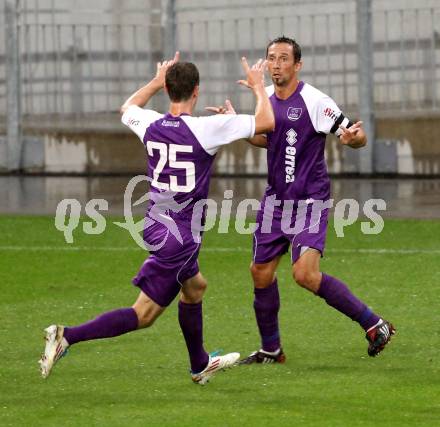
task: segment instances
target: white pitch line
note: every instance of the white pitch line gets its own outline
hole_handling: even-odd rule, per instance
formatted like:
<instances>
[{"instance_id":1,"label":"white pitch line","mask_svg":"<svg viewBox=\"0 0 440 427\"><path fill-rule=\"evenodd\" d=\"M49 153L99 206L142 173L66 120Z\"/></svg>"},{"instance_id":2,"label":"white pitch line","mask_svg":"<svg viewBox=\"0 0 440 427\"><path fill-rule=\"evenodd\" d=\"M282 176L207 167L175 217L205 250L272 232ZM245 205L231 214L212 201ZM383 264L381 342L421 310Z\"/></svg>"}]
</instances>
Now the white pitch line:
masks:
<instances>
[{"instance_id":1,"label":"white pitch line","mask_svg":"<svg viewBox=\"0 0 440 427\"><path fill-rule=\"evenodd\" d=\"M0 251L70 251L74 252L85 251L140 251L141 248L134 246L124 247L98 246L100 247L92 246L0 246ZM366 249L360 248L358 249L331 249L325 250L325 253L334 254L342 253L353 254L359 253L374 254L400 254L404 255L409 254L429 254L440 255L440 249L418 249L414 248L406 249L372 248ZM246 248L242 247L235 247L231 248L223 247L203 247L202 245L201 252L247 252L251 253L251 247Z\"/></svg>"}]
</instances>

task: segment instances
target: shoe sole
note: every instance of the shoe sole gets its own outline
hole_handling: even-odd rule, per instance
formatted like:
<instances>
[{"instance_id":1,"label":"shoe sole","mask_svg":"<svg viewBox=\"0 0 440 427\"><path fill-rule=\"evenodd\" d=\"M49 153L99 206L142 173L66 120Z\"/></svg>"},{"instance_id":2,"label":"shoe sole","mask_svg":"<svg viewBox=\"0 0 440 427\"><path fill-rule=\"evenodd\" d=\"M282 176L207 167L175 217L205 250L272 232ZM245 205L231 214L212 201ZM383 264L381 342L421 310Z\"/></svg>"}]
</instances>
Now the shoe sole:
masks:
<instances>
[{"instance_id":1,"label":"shoe sole","mask_svg":"<svg viewBox=\"0 0 440 427\"><path fill-rule=\"evenodd\" d=\"M41 374L43 378L47 378L50 374L55 363L56 363L57 349L58 346L56 345L57 341L61 338L62 331L60 327L56 326L55 337L53 341L53 345L49 355L46 356L46 349L39 361L40 369ZM45 338L46 344L50 340L53 333L52 331L48 331L49 327L45 329L46 334L44 340Z\"/></svg>"}]
</instances>

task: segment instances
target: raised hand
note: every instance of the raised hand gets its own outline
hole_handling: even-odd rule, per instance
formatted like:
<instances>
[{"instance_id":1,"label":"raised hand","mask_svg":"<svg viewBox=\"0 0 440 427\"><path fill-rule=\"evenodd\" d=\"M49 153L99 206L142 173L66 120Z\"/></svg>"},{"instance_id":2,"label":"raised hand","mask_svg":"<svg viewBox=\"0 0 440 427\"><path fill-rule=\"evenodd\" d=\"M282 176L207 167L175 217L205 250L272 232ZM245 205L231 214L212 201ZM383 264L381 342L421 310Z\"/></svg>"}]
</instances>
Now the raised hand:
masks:
<instances>
[{"instance_id":1,"label":"raised hand","mask_svg":"<svg viewBox=\"0 0 440 427\"><path fill-rule=\"evenodd\" d=\"M241 63L242 61L242 66L246 74L247 80L239 80L236 82L247 87L254 90L256 87L260 86L264 87L264 72L266 68L267 64L266 60L259 59L256 64L251 67L250 68L246 58L242 56Z\"/></svg>"},{"instance_id":2,"label":"raised hand","mask_svg":"<svg viewBox=\"0 0 440 427\"><path fill-rule=\"evenodd\" d=\"M340 140L343 145L347 145L351 146L355 148L363 146L365 142L366 137L365 132L362 127L362 121L355 122L349 129L343 126L339 126L342 132L340 136Z\"/></svg>"},{"instance_id":3,"label":"raised hand","mask_svg":"<svg viewBox=\"0 0 440 427\"><path fill-rule=\"evenodd\" d=\"M152 96L153 96L162 89L164 88L165 84L165 76L168 69L179 60L179 52L176 52L174 58L171 60L160 62L157 63L157 71L155 77L151 80L144 86L139 89L130 96L123 104L120 109L121 114L124 114L125 112L130 106L135 105L141 107L145 106Z\"/></svg>"},{"instance_id":4,"label":"raised hand","mask_svg":"<svg viewBox=\"0 0 440 427\"><path fill-rule=\"evenodd\" d=\"M179 61L180 54L177 50L173 59L157 63L157 69L155 77L156 83L162 87L165 85L165 76L168 69L174 64Z\"/></svg>"},{"instance_id":5,"label":"raised hand","mask_svg":"<svg viewBox=\"0 0 440 427\"><path fill-rule=\"evenodd\" d=\"M206 110L209 111L219 114L231 114L235 116L236 112L230 100L227 99L225 102L225 106L211 107L205 107Z\"/></svg>"}]
</instances>

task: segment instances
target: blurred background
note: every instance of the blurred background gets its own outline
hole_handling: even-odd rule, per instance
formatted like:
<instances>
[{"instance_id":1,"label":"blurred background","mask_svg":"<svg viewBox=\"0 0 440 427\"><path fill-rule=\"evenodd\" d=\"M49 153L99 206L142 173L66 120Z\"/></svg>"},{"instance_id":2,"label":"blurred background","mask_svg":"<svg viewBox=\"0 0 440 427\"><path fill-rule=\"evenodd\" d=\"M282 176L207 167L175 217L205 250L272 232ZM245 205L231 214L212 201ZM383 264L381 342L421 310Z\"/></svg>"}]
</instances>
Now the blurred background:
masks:
<instances>
[{"instance_id":1,"label":"blurred background","mask_svg":"<svg viewBox=\"0 0 440 427\"><path fill-rule=\"evenodd\" d=\"M351 119L363 119L371 142L367 148L358 151L342 148L334 138L328 138L326 156L329 170L336 179L333 190L343 198L348 187L354 197L388 197L409 214L418 208L422 194L429 198L421 209L431 206L428 217L439 215L440 146L437 142L440 124L440 2L436 0L312 0L306 2L297 0L219 0L215 2L204 0L69 0L1 0L0 5L0 172L0 190L2 211L19 210L31 200L57 200L63 190L85 195L122 193L129 178L98 178L109 175L131 176L145 171L145 154L142 146L120 122L118 110L125 99L154 75L157 61L172 57L176 49L180 51L182 60L194 61L201 72L201 92L197 114L204 114L204 106L221 104L229 97L239 112L253 112L253 96L235 83L242 74L239 58L244 55L252 61L264 56L267 42L282 34L296 39L302 47L304 64L301 78L331 96ZM225 187L236 186L252 197L259 198L265 188L266 152L238 143L227 147L217 156L214 173L227 178L215 182L220 195ZM166 98L162 95L153 100L151 107L163 112L166 108ZM348 177L368 177L368 180L347 181ZM246 184L238 184L244 178L248 178Z\"/></svg>"}]
</instances>

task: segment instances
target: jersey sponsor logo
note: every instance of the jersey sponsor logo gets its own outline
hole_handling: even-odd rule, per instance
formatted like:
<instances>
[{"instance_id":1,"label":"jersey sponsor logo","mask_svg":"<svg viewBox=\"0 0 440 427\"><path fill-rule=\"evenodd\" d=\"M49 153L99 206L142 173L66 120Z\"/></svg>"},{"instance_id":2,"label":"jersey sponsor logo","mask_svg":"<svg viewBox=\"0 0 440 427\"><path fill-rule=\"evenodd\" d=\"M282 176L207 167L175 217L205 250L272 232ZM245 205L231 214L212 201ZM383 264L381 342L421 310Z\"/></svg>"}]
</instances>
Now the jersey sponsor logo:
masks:
<instances>
[{"instance_id":1,"label":"jersey sponsor logo","mask_svg":"<svg viewBox=\"0 0 440 427\"><path fill-rule=\"evenodd\" d=\"M288 116L289 120L294 121L298 120L301 116L302 112L302 108L289 107L287 111L287 118Z\"/></svg>"},{"instance_id":2,"label":"jersey sponsor logo","mask_svg":"<svg viewBox=\"0 0 440 427\"><path fill-rule=\"evenodd\" d=\"M328 107L324 109L324 115L330 118L334 121L336 121L338 117L335 111Z\"/></svg>"},{"instance_id":3,"label":"jersey sponsor logo","mask_svg":"<svg viewBox=\"0 0 440 427\"><path fill-rule=\"evenodd\" d=\"M128 121L128 125L131 126L138 126L140 123L140 121L135 119L130 118Z\"/></svg>"},{"instance_id":4,"label":"jersey sponsor logo","mask_svg":"<svg viewBox=\"0 0 440 427\"><path fill-rule=\"evenodd\" d=\"M294 182L295 178L296 151L295 145L297 141L297 134L294 129L290 128L286 133L287 137L286 136L286 141L288 145L285 148L285 182L290 183Z\"/></svg>"},{"instance_id":5,"label":"jersey sponsor logo","mask_svg":"<svg viewBox=\"0 0 440 427\"><path fill-rule=\"evenodd\" d=\"M297 141L296 136L297 138L297 133L291 128L286 132L287 136L286 141L287 141L289 145L293 146Z\"/></svg>"},{"instance_id":6,"label":"jersey sponsor logo","mask_svg":"<svg viewBox=\"0 0 440 427\"><path fill-rule=\"evenodd\" d=\"M180 126L180 122L179 121L175 121L163 120L161 123L162 126L169 127L178 127Z\"/></svg>"}]
</instances>

